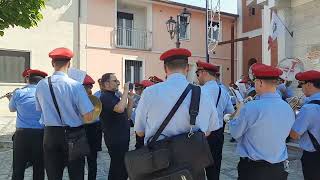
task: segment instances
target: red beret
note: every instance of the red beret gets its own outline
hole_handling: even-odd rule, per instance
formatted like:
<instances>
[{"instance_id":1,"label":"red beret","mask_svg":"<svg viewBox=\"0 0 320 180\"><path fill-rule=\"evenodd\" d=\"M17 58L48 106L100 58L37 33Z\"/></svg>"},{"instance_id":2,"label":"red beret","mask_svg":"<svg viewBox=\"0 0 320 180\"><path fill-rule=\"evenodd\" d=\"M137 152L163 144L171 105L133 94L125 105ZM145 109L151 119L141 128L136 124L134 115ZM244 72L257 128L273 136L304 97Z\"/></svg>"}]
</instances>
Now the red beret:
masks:
<instances>
[{"instance_id":1,"label":"red beret","mask_svg":"<svg viewBox=\"0 0 320 180\"><path fill-rule=\"evenodd\" d=\"M162 82L164 81L156 76L150 76L152 77L147 78L154 83L157 83Z\"/></svg>"},{"instance_id":2,"label":"red beret","mask_svg":"<svg viewBox=\"0 0 320 180\"><path fill-rule=\"evenodd\" d=\"M168 61L178 59L186 59L186 60L191 56L191 52L187 49L181 48L173 48L175 49L171 49L165 52L160 56L160 60L164 61Z\"/></svg>"},{"instance_id":3,"label":"red beret","mask_svg":"<svg viewBox=\"0 0 320 180\"><path fill-rule=\"evenodd\" d=\"M154 83L152 81L148 80L144 80L139 83L144 87L148 87L154 85Z\"/></svg>"},{"instance_id":4,"label":"red beret","mask_svg":"<svg viewBox=\"0 0 320 180\"><path fill-rule=\"evenodd\" d=\"M311 70L310 71L302 72L296 74L295 78L300 81L309 81L320 80L320 73L319 71Z\"/></svg>"},{"instance_id":5,"label":"red beret","mask_svg":"<svg viewBox=\"0 0 320 180\"><path fill-rule=\"evenodd\" d=\"M27 74L29 75L27 76L34 75L44 77L48 76L48 74L42 71L34 69L35 70L31 69L29 70L28 70Z\"/></svg>"},{"instance_id":6,"label":"red beret","mask_svg":"<svg viewBox=\"0 0 320 180\"><path fill-rule=\"evenodd\" d=\"M91 85L95 84L95 81L88 75L86 75L83 82L83 85Z\"/></svg>"},{"instance_id":7,"label":"red beret","mask_svg":"<svg viewBox=\"0 0 320 180\"><path fill-rule=\"evenodd\" d=\"M155 84L155 83L149 80L142 80L141 82L137 83L135 83L135 86L140 86L145 88L151 86Z\"/></svg>"},{"instance_id":8,"label":"red beret","mask_svg":"<svg viewBox=\"0 0 320 180\"><path fill-rule=\"evenodd\" d=\"M271 66L259 63L254 63L256 64L252 65L252 72L255 77L259 79L275 79L279 78L280 74L281 76L283 72L278 68Z\"/></svg>"},{"instance_id":9,"label":"red beret","mask_svg":"<svg viewBox=\"0 0 320 180\"><path fill-rule=\"evenodd\" d=\"M27 69L22 72L22 76L24 77L27 77L29 75L28 70L29 72L30 68Z\"/></svg>"},{"instance_id":10,"label":"red beret","mask_svg":"<svg viewBox=\"0 0 320 180\"><path fill-rule=\"evenodd\" d=\"M201 69L210 71L214 72L218 72L219 71L218 67L212 64L206 62L200 61L198 61L197 64L198 69L202 70Z\"/></svg>"},{"instance_id":11,"label":"red beret","mask_svg":"<svg viewBox=\"0 0 320 180\"><path fill-rule=\"evenodd\" d=\"M248 83L249 79L250 78L246 76L244 77L243 77L241 81L238 83Z\"/></svg>"},{"instance_id":12,"label":"red beret","mask_svg":"<svg viewBox=\"0 0 320 180\"><path fill-rule=\"evenodd\" d=\"M57 48L52 51L49 53L49 57L53 59L52 60L66 59L70 59L69 60L73 57L73 52L70 50L66 48L61 47L63 48Z\"/></svg>"}]
</instances>

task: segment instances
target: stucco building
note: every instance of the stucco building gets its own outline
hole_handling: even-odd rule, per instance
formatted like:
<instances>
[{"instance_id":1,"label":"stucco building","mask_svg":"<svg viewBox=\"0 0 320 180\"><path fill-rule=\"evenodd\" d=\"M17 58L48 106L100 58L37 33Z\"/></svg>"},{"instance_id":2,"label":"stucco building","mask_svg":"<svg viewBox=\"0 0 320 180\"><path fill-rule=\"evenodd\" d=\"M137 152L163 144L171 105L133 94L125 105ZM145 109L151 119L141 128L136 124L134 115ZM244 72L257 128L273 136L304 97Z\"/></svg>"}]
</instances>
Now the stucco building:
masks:
<instances>
[{"instance_id":1,"label":"stucco building","mask_svg":"<svg viewBox=\"0 0 320 180\"><path fill-rule=\"evenodd\" d=\"M96 80L103 74L107 72L114 72L121 81L121 87L125 81L138 81L154 75L164 78L163 66L159 59L160 54L166 50L175 47L175 41L170 39L165 23L171 16L176 17L185 7L192 13L190 23L181 36L181 47L187 48L192 51L191 64L194 68L194 62L198 60L205 60L205 9L169 1L157 0L78 0L49 0L43 12L43 19L36 28L29 29L15 28L7 29L4 36L0 38L0 95L25 85L21 76L22 71L26 68L42 69L50 74L52 70L51 62L48 56L48 52L57 47L67 47L74 51L75 55L72 61L72 66L85 71ZM214 54L210 55L210 61L219 65L224 83L230 82L230 45L217 46ZM221 12L221 24L220 41L229 40L231 23L235 23L237 28L237 15ZM0 115L9 115L7 108L8 103L7 99L1 99L0 104ZM97 84L94 89L97 90Z\"/></svg>"}]
</instances>

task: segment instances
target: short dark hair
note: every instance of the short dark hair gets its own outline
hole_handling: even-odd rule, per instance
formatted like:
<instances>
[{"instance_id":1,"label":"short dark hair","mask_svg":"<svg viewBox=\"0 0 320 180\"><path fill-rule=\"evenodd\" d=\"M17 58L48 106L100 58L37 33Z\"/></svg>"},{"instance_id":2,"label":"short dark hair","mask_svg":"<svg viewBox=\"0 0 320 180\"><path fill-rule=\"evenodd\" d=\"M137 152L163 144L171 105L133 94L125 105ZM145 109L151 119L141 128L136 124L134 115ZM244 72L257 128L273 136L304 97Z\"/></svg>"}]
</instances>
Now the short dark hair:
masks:
<instances>
[{"instance_id":1,"label":"short dark hair","mask_svg":"<svg viewBox=\"0 0 320 180\"><path fill-rule=\"evenodd\" d=\"M315 88L320 89L320 80L316 80L311 82Z\"/></svg>"},{"instance_id":2,"label":"short dark hair","mask_svg":"<svg viewBox=\"0 0 320 180\"><path fill-rule=\"evenodd\" d=\"M188 60L184 59L174 59L176 60L165 61L164 64L168 69L172 70L181 69L185 69L188 65Z\"/></svg>"},{"instance_id":3,"label":"short dark hair","mask_svg":"<svg viewBox=\"0 0 320 180\"><path fill-rule=\"evenodd\" d=\"M70 60L71 59L55 59L53 64L55 65L53 66L56 66L60 68L66 65Z\"/></svg>"},{"instance_id":4,"label":"short dark hair","mask_svg":"<svg viewBox=\"0 0 320 180\"><path fill-rule=\"evenodd\" d=\"M216 77L216 73L212 71L207 71L209 75Z\"/></svg>"},{"instance_id":5,"label":"short dark hair","mask_svg":"<svg viewBox=\"0 0 320 180\"><path fill-rule=\"evenodd\" d=\"M27 78L29 79L29 83L32 84L39 84L37 83L45 77L35 75L31 75Z\"/></svg>"},{"instance_id":6,"label":"short dark hair","mask_svg":"<svg viewBox=\"0 0 320 180\"><path fill-rule=\"evenodd\" d=\"M280 84L279 83L279 79L259 79L261 80L269 84L276 85ZM256 78L258 79L260 78Z\"/></svg>"},{"instance_id":7,"label":"short dark hair","mask_svg":"<svg viewBox=\"0 0 320 180\"><path fill-rule=\"evenodd\" d=\"M106 83L104 82L110 81L112 75L114 75L114 73L104 73L106 74L102 75L101 79L101 83Z\"/></svg>"}]
</instances>

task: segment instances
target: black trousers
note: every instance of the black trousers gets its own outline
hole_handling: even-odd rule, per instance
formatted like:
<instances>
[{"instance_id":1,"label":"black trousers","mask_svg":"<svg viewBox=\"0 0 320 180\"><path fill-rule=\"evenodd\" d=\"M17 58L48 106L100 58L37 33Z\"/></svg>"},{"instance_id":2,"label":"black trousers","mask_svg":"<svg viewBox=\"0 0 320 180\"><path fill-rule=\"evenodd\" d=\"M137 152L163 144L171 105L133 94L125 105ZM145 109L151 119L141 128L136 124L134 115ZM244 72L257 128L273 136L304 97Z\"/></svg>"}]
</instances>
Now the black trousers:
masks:
<instances>
[{"instance_id":1,"label":"black trousers","mask_svg":"<svg viewBox=\"0 0 320 180\"><path fill-rule=\"evenodd\" d=\"M95 122L97 123L87 124L85 126L86 134L88 139L88 143L90 147L90 153L86 158L88 165L88 180L96 180L97 172L97 152L102 150L101 149L102 135L102 131L101 127L100 122Z\"/></svg>"},{"instance_id":2,"label":"black trousers","mask_svg":"<svg viewBox=\"0 0 320 180\"><path fill-rule=\"evenodd\" d=\"M272 164L265 161L254 161L250 160L247 158L240 158L240 161L238 165L238 180L287 180L288 174L284 169L284 165L281 161L281 163Z\"/></svg>"},{"instance_id":3,"label":"black trousers","mask_svg":"<svg viewBox=\"0 0 320 180\"><path fill-rule=\"evenodd\" d=\"M108 180L127 180L128 176L125 166L124 160L125 154L127 151L128 153L129 145L129 140L128 142L124 142L112 143L107 141L108 138L105 137L105 143L108 149L108 153L109 153L111 159L110 164L109 172L108 176Z\"/></svg>"},{"instance_id":4,"label":"black trousers","mask_svg":"<svg viewBox=\"0 0 320 180\"><path fill-rule=\"evenodd\" d=\"M44 141L43 145L44 149L44 159L46 172L49 180L62 180L64 167L65 169L66 165L68 168L69 180L84 180L84 158L80 158L76 160L69 162L68 159L68 147L65 134L66 128L62 127L45 127L44 134Z\"/></svg>"},{"instance_id":5,"label":"black trousers","mask_svg":"<svg viewBox=\"0 0 320 180\"><path fill-rule=\"evenodd\" d=\"M301 160L302 164L302 168L304 177L305 180L320 180L320 153L318 152L313 152L303 151L303 154Z\"/></svg>"},{"instance_id":6,"label":"black trousers","mask_svg":"<svg viewBox=\"0 0 320 180\"><path fill-rule=\"evenodd\" d=\"M224 140L224 125L223 127L215 131L212 131L210 135L207 138L210 149L214 160L214 164L206 168L206 172L207 180L219 180L220 171L221 167L222 156L222 152Z\"/></svg>"},{"instance_id":7,"label":"black trousers","mask_svg":"<svg viewBox=\"0 0 320 180\"><path fill-rule=\"evenodd\" d=\"M43 140L43 129L32 129L26 128L24 129L17 129L14 136L13 143L13 169L12 180L23 180L26 166L28 162L31 162L33 166L33 180L44 180L44 173L43 150L43 146L42 148Z\"/></svg>"}]
</instances>

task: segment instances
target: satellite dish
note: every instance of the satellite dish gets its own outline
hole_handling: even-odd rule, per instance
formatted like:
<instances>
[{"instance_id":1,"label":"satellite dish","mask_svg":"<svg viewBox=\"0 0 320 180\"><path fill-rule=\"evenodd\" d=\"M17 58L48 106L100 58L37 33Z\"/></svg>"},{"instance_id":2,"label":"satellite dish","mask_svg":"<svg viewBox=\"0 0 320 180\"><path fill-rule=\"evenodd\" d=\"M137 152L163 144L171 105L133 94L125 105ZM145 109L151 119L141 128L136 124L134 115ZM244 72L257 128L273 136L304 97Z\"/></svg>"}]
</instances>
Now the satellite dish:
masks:
<instances>
[{"instance_id":1,"label":"satellite dish","mask_svg":"<svg viewBox=\"0 0 320 180\"><path fill-rule=\"evenodd\" d=\"M296 58L286 58L282 60L281 60L278 65L277 67L283 71L283 73L280 77L285 80L288 81L294 81L295 79L295 75L300 72L303 72L304 70L304 65L302 61L300 59Z\"/></svg>"}]
</instances>

